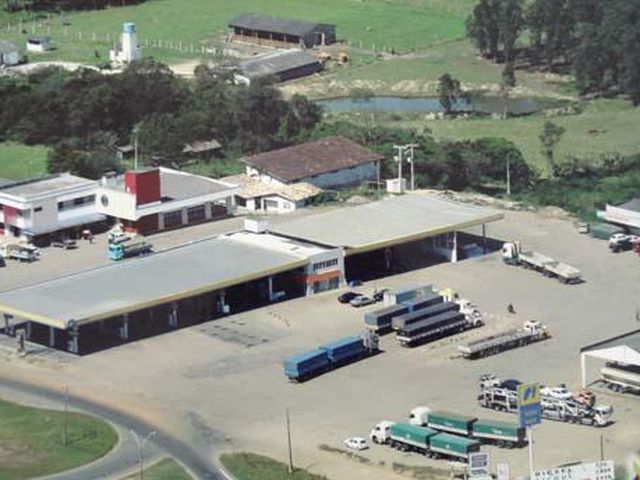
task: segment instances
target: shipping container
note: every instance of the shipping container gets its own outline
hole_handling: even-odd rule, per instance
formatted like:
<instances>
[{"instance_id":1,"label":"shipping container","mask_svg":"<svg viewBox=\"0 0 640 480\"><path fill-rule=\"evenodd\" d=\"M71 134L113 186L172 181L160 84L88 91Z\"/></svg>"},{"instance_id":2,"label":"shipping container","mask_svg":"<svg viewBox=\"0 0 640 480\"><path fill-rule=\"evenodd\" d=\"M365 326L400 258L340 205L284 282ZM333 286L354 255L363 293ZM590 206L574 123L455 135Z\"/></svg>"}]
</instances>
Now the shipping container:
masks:
<instances>
[{"instance_id":1,"label":"shipping container","mask_svg":"<svg viewBox=\"0 0 640 480\"><path fill-rule=\"evenodd\" d=\"M445 411L433 411L429 413L427 426L438 430L467 436L471 433L472 423L477 420L477 417L467 416Z\"/></svg>"},{"instance_id":2,"label":"shipping container","mask_svg":"<svg viewBox=\"0 0 640 480\"><path fill-rule=\"evenodd\" d=\"M330 362L334 365L342 364L362 357L365 353L364 343L362 337L346 337L339 340L320 346L319 349L326 351Z\"/></svg>"},{"instance_id":3,"label":"shipping container","mask_svg":"<svg viewBox=\"0 0 640 480\"><path fill-rule=\"evenodd\" d=\"M465 315L457 311L450 311L428 318L424 319L412 324L406 326L398 331L398 335L408 337L420 334L424 332L432 329L434 330L450 323L454 323L464 319Z\"/></svg>"},{"instance_id":4,"label":"shipping container","mask_svg":"<svg viewBox=\"0 0 640 480\"><path fill-rule=\"evenodd\" d=\"M467 460L470 453L478 452L480 448L480 442L457 436L444 433L440 433L429 438L431 452Z\"/></svg>"},{"instance_id":5,"label":"shipping container","mask_svg":"<svg viewBox=\"0 0 640 480\"><path fill-rule=\"evenodd\" d=\"M495 443L508 443L520 445L524 443L526 433L524 428L520 427L517 423L486 420L480 419L473 423L472 428L472 433L473 437L483 440L489 440Z\"/></svg>"},{"instance_id":6,"label":"shipping container","mask_svg":"<svg viewBox=\"0 0 640 480\"><path fill-rule=\"evenodd\" d=\"M419 286L411 285L391 290L384 293L384 302L385 306L418 300L428 295L433 293L433 289L430 285L424 286Z\"/></svg>"},{"instance_id":7,"label":"shipping container","mask_svg":"<svg viewBox=\"0 0 640 480\"><path fill-rule=\"evenodd\" d=\"M433 317L440 314L451 311L459 311L460 308L458 304L451 302L443 302L440 300L442 303L433 304L399 316L392 319L392 328L395 330L400 330L407 326L427 318ZM443 297L438 296L439 300Z\"/></svg>"},{"instance_id":8,"label":"shipping container","mask_svg":"<svg viewBox=\"0 0 640 480\"><path fill-rule=\"evenodd\" d=\"M286 376L293 380L302 380L322 373L330 368L331 364L326 350L318 349L314 350L291 356L284 361L284 372Z\"/></svg>"}]
</instances>

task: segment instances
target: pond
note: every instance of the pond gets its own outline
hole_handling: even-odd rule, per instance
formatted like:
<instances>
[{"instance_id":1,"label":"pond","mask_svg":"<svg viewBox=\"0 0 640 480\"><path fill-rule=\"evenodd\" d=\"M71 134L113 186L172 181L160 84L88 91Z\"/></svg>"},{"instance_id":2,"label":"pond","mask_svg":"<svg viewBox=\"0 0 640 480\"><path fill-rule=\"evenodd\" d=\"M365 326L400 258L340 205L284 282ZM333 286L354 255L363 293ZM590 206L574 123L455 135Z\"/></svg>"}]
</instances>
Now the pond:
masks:
<instances>
[{"instance_id":1,"label":"pond","mask_svg":"<svg viewBox=\"0 0 640 480\"><path fill-rule=\"evenodd\" d=\"M345 97L316 101L319 105L323 106L327 112L389 112L420 113L443 112L438 98L432 97L417 97L413 98L389 96L377 96L365 99L359 98ZM504 113L504 101L501 97L493 96L479 96L467 100L460 100L454 104L454 112L470 112L489 114ZM561 106L558 101L532 97L519 97L508 99L508 112L513 115L525 115L549 108Z\"/></svg>"}]
</instances>

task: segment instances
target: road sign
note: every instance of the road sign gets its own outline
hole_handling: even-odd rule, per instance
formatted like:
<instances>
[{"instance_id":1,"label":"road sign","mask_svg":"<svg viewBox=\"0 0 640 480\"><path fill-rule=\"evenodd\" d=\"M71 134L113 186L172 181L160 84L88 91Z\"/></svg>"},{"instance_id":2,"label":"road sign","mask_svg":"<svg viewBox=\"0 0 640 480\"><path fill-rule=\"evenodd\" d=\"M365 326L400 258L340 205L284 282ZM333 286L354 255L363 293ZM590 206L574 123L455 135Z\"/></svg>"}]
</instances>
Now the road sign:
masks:
<instances>
[{"instance_id":1,"label":"road sign","mask_svg":"<svg viewBox=\"0 0 640 480\"><path fill-rule=\"evenodd\" d=\"M469 454L469 475L471 478L486 477L490 474L490 457L489 453L485 452L478 452Z\"/></svg>"},{"instance_id":2,"label":"road sign","mask_svg":"<svg viewBox=\"0 0 640 480\"><path fill-rule=\"evenodd\" d=\"M497 480L510 480L510 467L508 463L498 463L496 467L497 469Z\"/></svg>"},{"instance_id":3,"label":"road sign","mask_svg":"<svg viewBox=\"0 0 640 480\"><path fill-rule=\"evenodd\" d=\"M529 427L533 425L540 424L542 420L542 411L540 401L540 385L533 383L529 384L520 384L518 387L518 413L521 427Z\"/></svg>"},{"instance_id":4,"label":"road sign","mask_svg":"<svg viewBox=\"0 0 640 480\"><path fill-rule=\"evenodd\" d=\"M534 480L615 480L615 467L613 461L599 461L601 462L585 463L551 469L538 471L534 472Z\"/></svg>"}]
</instances>

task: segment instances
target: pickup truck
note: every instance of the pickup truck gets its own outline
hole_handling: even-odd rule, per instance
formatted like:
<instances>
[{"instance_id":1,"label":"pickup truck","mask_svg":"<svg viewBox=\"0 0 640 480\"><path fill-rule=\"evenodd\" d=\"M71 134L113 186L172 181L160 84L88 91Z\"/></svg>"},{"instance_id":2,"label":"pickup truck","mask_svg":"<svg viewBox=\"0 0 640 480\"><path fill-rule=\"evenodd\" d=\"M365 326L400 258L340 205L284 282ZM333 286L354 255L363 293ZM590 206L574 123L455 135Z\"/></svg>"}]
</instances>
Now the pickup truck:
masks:
<instances>
[{"instance_id":1,"label":"pickup truck","mask_svg":"<svg viewBox=\"0 0 640 480\"><path fill-rule=\"evenodd\" d=\"M66 237L57 237L51 240L51 246L53 247L67 249L72 249L76 248L77 244L75 239L70 238Z\"/></svg>"}]
</instances>

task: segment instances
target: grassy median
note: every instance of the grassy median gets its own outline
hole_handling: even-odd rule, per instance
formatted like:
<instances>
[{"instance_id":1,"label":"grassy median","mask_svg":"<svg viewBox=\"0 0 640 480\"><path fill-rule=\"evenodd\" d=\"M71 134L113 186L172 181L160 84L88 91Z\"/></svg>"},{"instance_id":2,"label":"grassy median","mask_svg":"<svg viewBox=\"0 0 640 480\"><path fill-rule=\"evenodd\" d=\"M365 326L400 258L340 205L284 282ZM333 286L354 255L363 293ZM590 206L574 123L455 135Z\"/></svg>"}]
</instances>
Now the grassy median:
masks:
<instances>
[{"instance_id":1,"label":"grassy median","mask_svg":"<svg viewBox=\"0 0 640 480\"><path fill-rule=\"evenodd\" d=\"M119 438L116 431L107 423L97 418L82 414L69 412L67 416L67 444L63 445L64 412L29 407L2 400L0 400L0 480L21 480L60 472L86 464L105 455L113 448Z\"/></svg>"},{"instance_id":2,"label":"grassy median","mask_svg":"<svg viewBox=\"0 0 640 480\"><path fill-rule=\"evenodd\" d=\"M225 454L221 455L220 459L223 465L232 476L237 480L327 480L326 477L317 475L301 469L295 469L292 475L287 472L287 465L267 457L251 453L241 453Z\"/></svg>"},{"instance_id":3,"label":"grassy median","mask_svg":"<svg viewBox=\"0 0 640 480\"><path fill-rule=\"evenodd\" d=\"M191 476L185 471L183 467L172 459L168 458L165 458L149 467L144 469L144 480L193 480ZM135 473L122 480L139 480L139 474Z\"/></svg>"}]
</instances>

